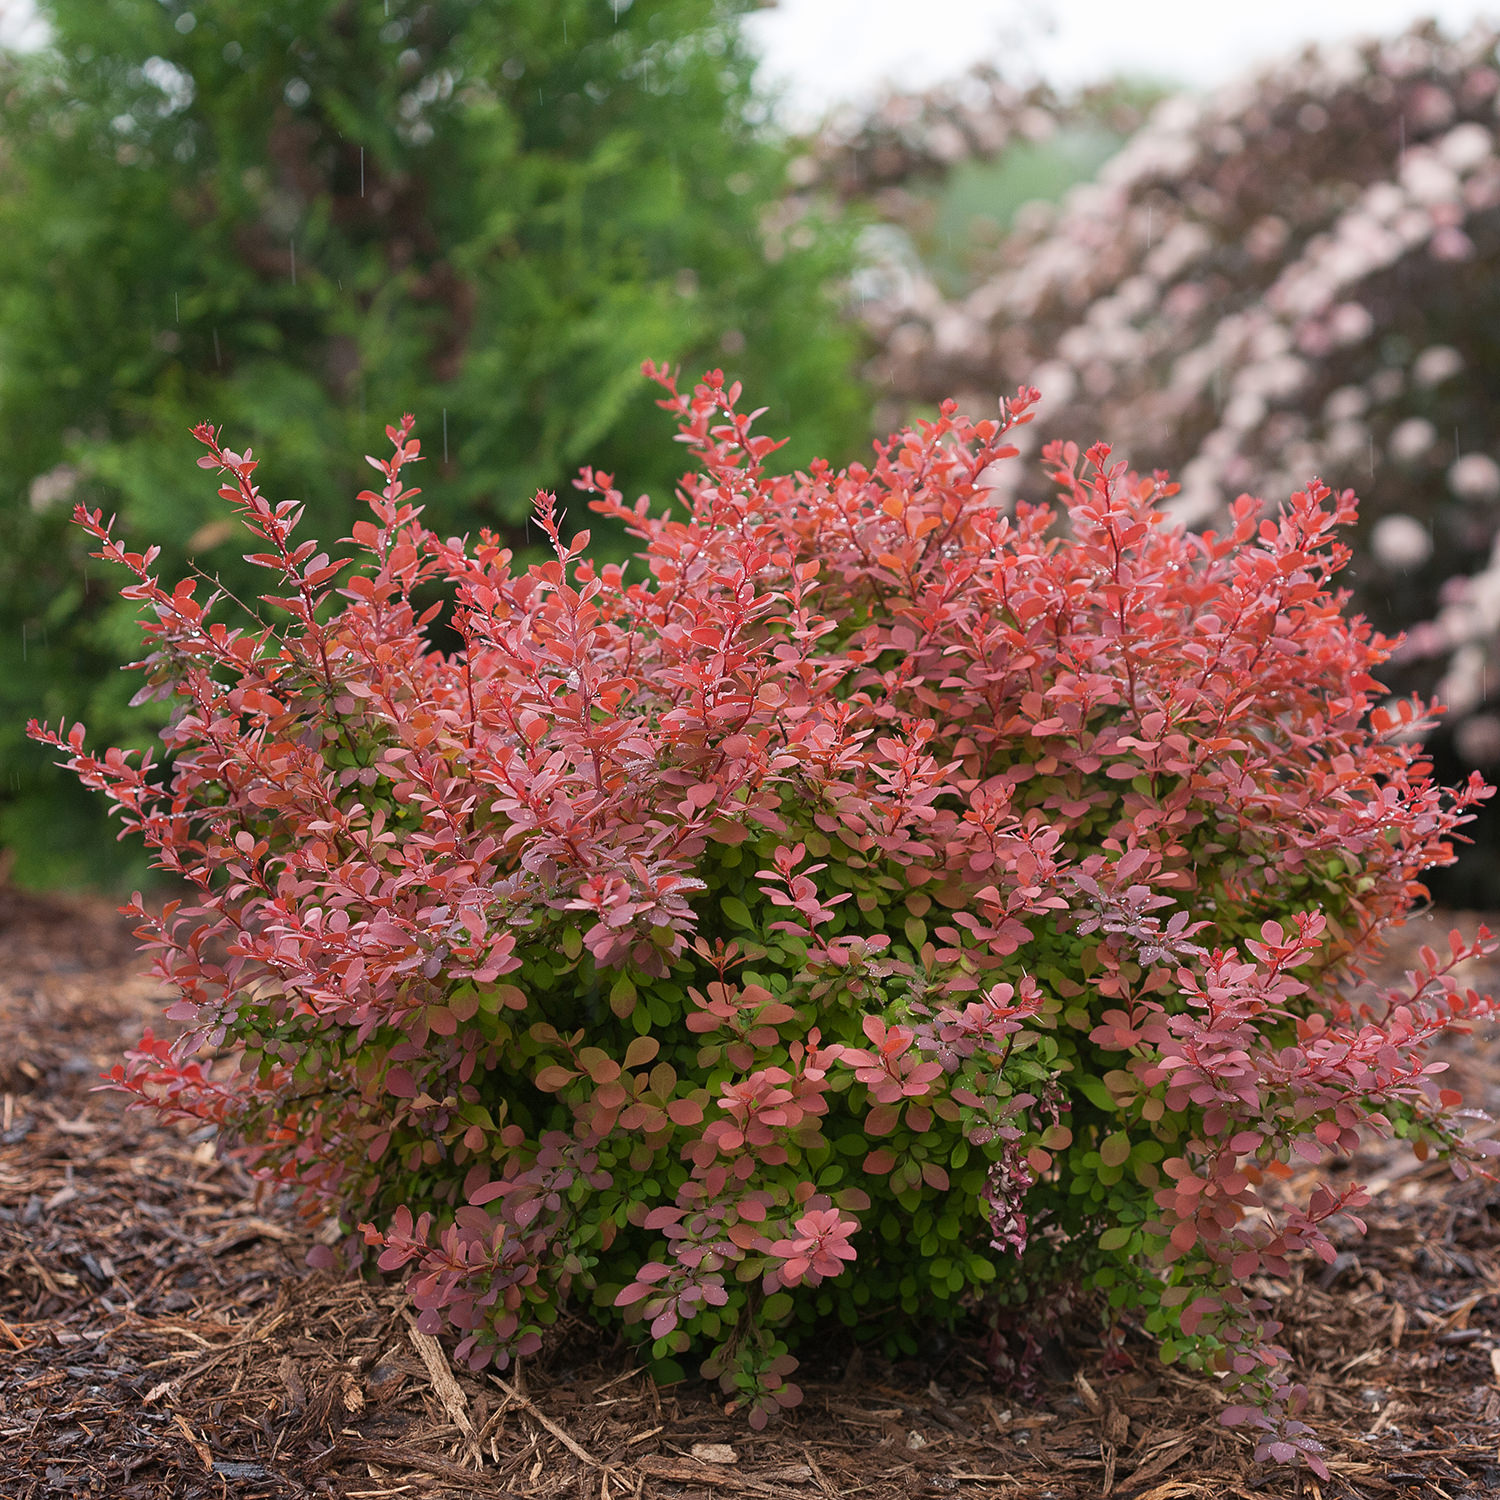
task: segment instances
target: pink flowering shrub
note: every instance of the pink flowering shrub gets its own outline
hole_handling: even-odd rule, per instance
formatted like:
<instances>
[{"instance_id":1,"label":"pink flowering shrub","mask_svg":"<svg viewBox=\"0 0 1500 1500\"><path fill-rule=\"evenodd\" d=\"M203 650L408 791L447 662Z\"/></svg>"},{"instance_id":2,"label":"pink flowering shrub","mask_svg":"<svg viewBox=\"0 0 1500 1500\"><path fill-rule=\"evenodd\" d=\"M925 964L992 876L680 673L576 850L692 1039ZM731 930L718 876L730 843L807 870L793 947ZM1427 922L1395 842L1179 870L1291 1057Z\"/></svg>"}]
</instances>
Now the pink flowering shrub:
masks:
<instances>
[{"instance_id":1,"label":"pink flowering shrub","mask_svg":"<svg viewBox=\"0 0 1500 1500\"><path fill-rule=\"evenodd\" d=\"M1312 474L1366 496L1344 580L1377 629L1408 636L1384 678L1394 691L1440 698L1450 715L1433 743L1448 764L1491 771L1500 764L1500 431L1490 394L1500 376L1494 285L1500 235L1500 36L1482 25L1450 39L1428 24L1382 42L1315 48L1199 97L1171 99L1098 175L1053 212L1039 205L996 250L977 247L974 275L957 289L907 264L865 282L883 289L860 309L882 347L870 375L907 403L1007 390L1022 372L1044 392L1037 436L1101 434L1138 469L1168 468L1183 486L1167 507L1189 526L1225 528L1237 493L1284 494ZM1500 841L1489 809L1478 848L1463 857L1463 888L1500 899ZM1012 465L1002 489L1013 496L1025 470Z\"/></svg>"},{"instance_id":2,"label":"pink flowering shrub","mask_svg":"<svg viewBox=\"0 0 1500 1500\"><path fill-rule=\"evenodd\" d=\"M112 1077L151 1106L208 1121L266 1178L295 1186L386 1272L405 1267L422 1329L453 1329L474 1368L528 1352L569 1299L624 1324L658 1362L695 1350L755 1425L797 1400L794 1346L831 1320L875 1339L1056 1279L1081 1280L1159 1339L1164 1356L1220 1370L1277 1453L1309 1450L1265 1307L1245 1284L1303 1250L1332 1255L1324 1226L1362 1201L1353 1187L1287 1203L1262 1198L1266 1178L1391 1130L1467 1157L1424 1042L1489 1010L1451 971L1492 942L1455 940L1397 991L1356 1000L1347 986L1424 891L1419 879L1487 788L1442 791L1408 736L1423 708L1369 711L1387 644L1329 593L1354 501L1311 486L1271 516L1245 496L1226 534L1191 535L1161 520L1172 486L1068 445L1047 454L1070 530L1046 506L1001 513L992 489L1036 392L975 423L954 410L878 446L872 464L783 475L717 373L689 394L658 373L696 466L671 509L626 503L609 476L585 471L579 487L641 540L644 570L590 562L587 533L566 540L550 495L535 508L553 559L519 569L493 536L447 540L425 529L405 476L419 449L406 418L364 521L338 554L294 537L302 508L261 495L254 459L197 430L272 583L260 609L160 581L97 513L78 513L146 610L145 692L174 702L165 762L85 749L82 727L32 730L116 807L193 897L131 912L176 1002L177 1041L146 1037ZM446 584L463 650L432 649L412 591Z\"/></svg>"},{"instance_id":3,"label":"pink flowering shrub","mask_svg":"<svg viewBox=\"0 0 1500 1500\"><path fill-rule=\"evenodd\" d=\"M1104 84L1064 97L1042 81L1019 85L988 64L978 64L957 79L919 93L887 91L871 105L840 105L803 141L801 154L792 160L788 173L793 196L815 189L841 202L875 202L882 217L907 219L913 207L910 191L925 178L940 178L961 162L999 157L1014 146L1047 141L1061 128L1086 124L1124 135L1140 125L1143 113L1132 90Z\"/></svg>"}]
</instances>

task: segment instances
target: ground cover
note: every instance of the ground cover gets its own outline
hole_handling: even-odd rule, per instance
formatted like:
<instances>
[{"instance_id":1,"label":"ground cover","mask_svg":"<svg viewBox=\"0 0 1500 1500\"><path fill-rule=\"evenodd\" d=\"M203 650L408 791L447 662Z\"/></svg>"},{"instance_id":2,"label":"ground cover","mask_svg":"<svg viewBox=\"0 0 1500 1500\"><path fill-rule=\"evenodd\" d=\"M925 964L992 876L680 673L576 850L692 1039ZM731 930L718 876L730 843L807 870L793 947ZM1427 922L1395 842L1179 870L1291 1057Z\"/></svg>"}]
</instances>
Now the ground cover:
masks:
<instances>
[{"instance_id":1,"label":"ground cover","mask_svg":"<svg viewBox=\"0 0 1500 1500\"><path fill-rule=\"evenodd\" d=\"M1220 1428L1211 1383L1160 1367L1147 1343L1128 1341L1129 1368L1111 1369L1084 1313L1041 1350L1027 1388L1005 1389L989 1373L996 1346L981 1335L930 1345L921 1359L894 1365L835 1346L808 1373L804 1406L761 1435L724 1414L712 1386L695 1380L660 1390L634 1368L630 1353L581 1323L562 1322L546 1349L502 1380L451 1373L440 1347L411 1327L398 1288L337 1282L303 1265L312 1236L290 1209L215 1156L211 1142L127 1111L116 1095L91 1091L98 1077L163 1003L111 906L80 898L41 899L0 887L0 1494L22 1500L102 1494L122 1500L293 1500L293 1496L589 1498L911 1496L1196 1500L1297 1493L1290 1471L1252 1464L1248 1436ZM1392 1149L1361 1154L1351 1170L1381 1190L1366 1239L1344 1238L1332 1267L1308 1260L1271 1291L1329 1452L1330 1482L1299 1481L1306 1496L1481 1497L1500 1488L1500 1186L1453 1182L1446 1169ZM1468 1100L1500 1114L1500 1038L1453 1038L1443 1052ZM1443 913L1417 919L1390 960L1393 982L1419 944L1478 917ZM1485 989L1500 986L1494 958L1467 977Z\"/></svg>"}]
</instances>

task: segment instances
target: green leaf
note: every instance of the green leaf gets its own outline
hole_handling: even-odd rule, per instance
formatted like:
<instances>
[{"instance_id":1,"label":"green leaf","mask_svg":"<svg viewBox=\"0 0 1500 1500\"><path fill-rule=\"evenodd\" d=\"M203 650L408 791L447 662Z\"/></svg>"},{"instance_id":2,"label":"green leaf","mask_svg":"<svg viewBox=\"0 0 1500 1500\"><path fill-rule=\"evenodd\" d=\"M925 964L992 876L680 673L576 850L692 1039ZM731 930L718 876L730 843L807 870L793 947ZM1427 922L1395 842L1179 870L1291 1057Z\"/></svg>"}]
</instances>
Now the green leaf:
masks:
<instances>
[{"instance_id":1,"label":"green leaf","mask_svg":"<svg viewBox=\"0 0 1500 1500\"><path fill-rule=\"evenodd\" d=\"M740 928L752 929L756 926L756 922L745 902L736 896L726 895L720 898L720 907L727 919Z\"/></svg>"},{"instance_id":2,"label":"green leaf","mask_svg":"<svg viewBox=\"0 0 1500 1500\"><path fill-rule=\"evenodd\" d=\"M620 974L615 979L610 989L609 1003L612 1013L619 1019L628 1019L635 1010L637 999L637 987L628 975Z\"/></svg>"},{"instance_id":3,"label":"green leaf","mask_svg":"<svg viewBox=\"0 0 1500 1500\"><path fill-rule=\"evenodd\" d=\"M1100 1079L1090 1076L1084 1076L1077 1079L1076 1086L1091 1103L1110 1114L1114 1114L1118 1108L1115 1101Z\"/></svg>"}]
</instances>

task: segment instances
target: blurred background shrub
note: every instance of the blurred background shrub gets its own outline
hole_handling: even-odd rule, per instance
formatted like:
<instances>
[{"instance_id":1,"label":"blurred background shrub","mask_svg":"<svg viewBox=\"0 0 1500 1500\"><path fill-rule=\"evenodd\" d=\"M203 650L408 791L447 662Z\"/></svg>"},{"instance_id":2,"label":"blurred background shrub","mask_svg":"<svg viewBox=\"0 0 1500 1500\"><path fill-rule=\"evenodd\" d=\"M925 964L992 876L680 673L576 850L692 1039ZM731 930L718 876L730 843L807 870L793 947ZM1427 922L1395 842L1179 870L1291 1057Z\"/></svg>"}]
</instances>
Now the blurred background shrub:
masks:
<instances>
[{"instance_id":1,"label":"blurred background shrub","mask_svg":"<svg viewBox=\"0 0 1500 1500\"><path fill-rule=\"evenodd\" d=\"M533 491L566 486L582 461L615 471L631 492L668 493L677 476L640 365L643 356L729 370L771 401L766 429L798 431L790 459L851 456L869 437L869 402L854 374L860 338L835 301L852 265L852 234L804 206L790 220L780 209L788 148L769 127L737 29L742 0L425 0L417 5L331 0L228 0L196 10L179 0L48 0L49 47L0 60L0 668L0 840L18 882L122 884L143 875L112 847L99 813L22 738L27 717L86 717L98 742L141 741L140 717L121 713L131 689L117 669L133 650L132 612L80 567L88 542L67 520L76 501L121 514L126 534L164 540L170 577L190 561L231 588L250 587L239 539L206 475L193 482L191 424L211 418L235 448L275 443L267 493L306 502L319 535L346 535L368 474L349 457L380 448L384 423L414 410L429 461L421 477L430 523L447 532L494 526L519 546Z\"/></svg>"},{"instance_id":2,"label":"blurred background shrub","mask_svg":"<svg viewBox=\"0 0 1500 1500\"><path fill-rule=\"evenodd\" d=\"M1428 735L1442 779L1500 771L1500 419L1493 400L1500 383L1500 79L1495 32L1476 30L1454 41L1427 25L1380 44L1315 49L1205 97L1173 96L1088 181L1019 210L996 190L986 206L963 176L984 153L945 133L948 202L939 201L937 222L956 223L948 206L962 200L970 217L961 252L937 253L894 212L882 264L865 273L863 314L881 349L869 372L886 397L883 424L952 395L979 415L1021 380L1035 381L1044 397L1037 422L1021 434L1033 452L1054 435L1105 440L1142 472L1166 467L1184 487L1172 507L1190 527L1222 526L1234 496L1248 490L1275 504L1315 475L1360 494L1363 510L1344 584L1378 628L1410 638L1383 678L1394 692L1438 695L1451 710L1441 729ZM1476 841L1455 871L1434 876L1433 891L1460 904L1500 904L1500 817L1490 810L1466 830ZM1004 493L1021 494L1027 470L1016 467Z\"/></svg>"}]
</instances>

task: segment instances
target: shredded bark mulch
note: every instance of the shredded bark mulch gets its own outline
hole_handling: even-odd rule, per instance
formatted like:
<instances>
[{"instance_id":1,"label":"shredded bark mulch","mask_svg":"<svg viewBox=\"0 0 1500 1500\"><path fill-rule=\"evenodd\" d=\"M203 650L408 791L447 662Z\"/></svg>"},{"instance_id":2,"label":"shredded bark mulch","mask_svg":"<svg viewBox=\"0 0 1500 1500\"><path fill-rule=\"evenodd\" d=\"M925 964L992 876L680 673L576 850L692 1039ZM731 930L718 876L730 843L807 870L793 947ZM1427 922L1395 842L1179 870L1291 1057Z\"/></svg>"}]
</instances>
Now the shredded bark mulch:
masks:
<instances>
[{"instance_id":1,"label":"shredded bark mulch","mask_svg":"<svg viewBox=\"0 0 1500 1500\"><path fill-rule=\"evenodd\" d=\"M1330 1482L1251 1462L1251 1441L1217 1424L1222 1402L1211 1381L1160 1367L1148 1345L1131 1346L1134 1368L1109 1371L1085 1324L1048 1347L1026 1398L994 1385L979 1341L935 1345L923 1361L897 1365L835 1349L807 1381L805 1404L764 1434L754 1434L699 1380L658 1389L620 1348L582 1323L563 1321L545 1352L505 1379L453 1373L439 1345L413 1329L398 1288L309 1274L303 1260L312 1238L291 1210L214 1155L213 1141L158 1122L92 1086L162 1005L114 908L84 899L38 899L0 888L0 1496L107 1496L114 1500L287 1500L304 1496L618 1500L942 1496L1162 1500L1291 1495L1473 1497L1500 1494L1500 1186L1462 1182L1393 1148L1358 1158L1351 1170L1382 1189L1366 1238L1349 1237L1332 1267L1310 1259L1287 1281L1270 1284L1334 1474ZM1447 1048L1465 1097L1500 1112L1500 1045L1472 1037ZM1447 931L1445 918L1418 923L1411 946ZM1500 986L1499 964L1472 979Z\"/></svg>"}]
</instances>

